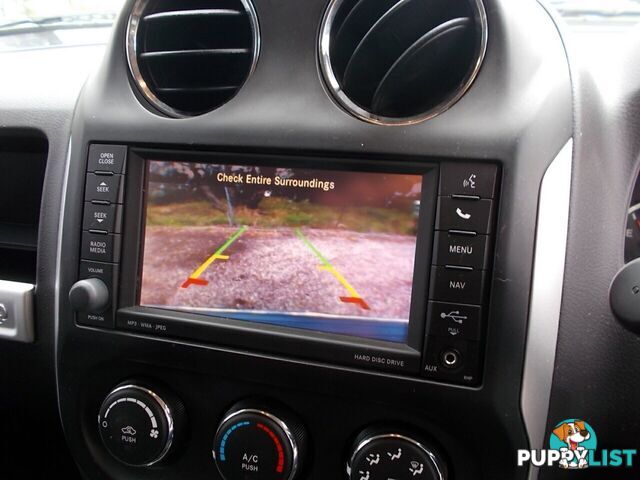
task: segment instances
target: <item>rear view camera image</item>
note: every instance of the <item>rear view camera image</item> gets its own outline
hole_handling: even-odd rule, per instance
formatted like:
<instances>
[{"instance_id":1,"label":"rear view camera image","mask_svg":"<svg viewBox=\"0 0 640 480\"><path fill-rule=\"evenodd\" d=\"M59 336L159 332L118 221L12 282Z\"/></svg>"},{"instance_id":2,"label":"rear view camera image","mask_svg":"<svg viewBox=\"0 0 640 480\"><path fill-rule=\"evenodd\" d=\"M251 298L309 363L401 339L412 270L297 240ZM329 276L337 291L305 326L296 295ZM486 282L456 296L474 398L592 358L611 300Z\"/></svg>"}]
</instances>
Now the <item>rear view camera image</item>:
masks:
<instances>
[{"instance_id":1,"label":"rear view camera image","mask_svg":"<svg viewBox=\"0 0 640 480\"><path fill-rule=\"evenodd\" d=\"M157 161L148 162L148 180L140 304L146 306L402 343L407 341L422 183L422 175L371 173Z\"/></svg>"}]
</instances>

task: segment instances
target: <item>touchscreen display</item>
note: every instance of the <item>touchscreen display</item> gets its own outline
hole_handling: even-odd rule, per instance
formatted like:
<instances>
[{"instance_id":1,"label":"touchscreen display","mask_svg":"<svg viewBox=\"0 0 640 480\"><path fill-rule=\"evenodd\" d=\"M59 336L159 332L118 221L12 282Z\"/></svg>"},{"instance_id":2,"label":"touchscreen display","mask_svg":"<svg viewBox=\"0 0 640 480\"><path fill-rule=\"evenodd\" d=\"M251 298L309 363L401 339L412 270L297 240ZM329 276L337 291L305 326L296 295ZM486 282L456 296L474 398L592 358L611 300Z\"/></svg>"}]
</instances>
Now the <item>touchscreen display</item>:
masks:
<instances>
[{"instance_id":1,"label":"touchscreen display","mask_svg":"<svg viewBox=\"0 0 640 480\"><path fill-rule=\"evenodd\" d=\"M140 304L146 306L401 343L407 342L423 175L419 174L396 174L175 162L148 160L147 165L147 187L144 242Z\"/></svg>"}]
</instances>

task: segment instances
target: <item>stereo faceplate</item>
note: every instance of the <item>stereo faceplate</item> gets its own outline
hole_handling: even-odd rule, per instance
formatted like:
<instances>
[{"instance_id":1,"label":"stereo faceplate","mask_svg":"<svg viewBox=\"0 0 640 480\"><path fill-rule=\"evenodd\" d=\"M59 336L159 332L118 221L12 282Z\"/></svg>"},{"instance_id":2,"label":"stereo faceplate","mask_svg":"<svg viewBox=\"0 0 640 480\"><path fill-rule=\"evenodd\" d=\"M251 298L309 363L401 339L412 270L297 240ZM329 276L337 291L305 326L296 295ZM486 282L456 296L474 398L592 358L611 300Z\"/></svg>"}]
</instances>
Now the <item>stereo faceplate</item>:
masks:
<instances>
[{"instance_id":1,"label":"stereo faceplate","mask_svg":"<svg viewBox=\"0 0 640 480\"><path fill-rule=\"evenodd\" d=\"M266 353L391 372L472 386L481 383L487 303L489 292L499 175L498 165L482 163L460 163L326 158L153 150L117 145L92 144L89 149L79 279L99 278L109 287L111 303L100 312L77 312L76 324L191 341L224 348L239 347ZM148 213L145 206L150 200L149 168L149 160L165 162L161 165L194 165L194 172L217 167L221 172L195 184L185 183L160 191L183 197L185 188L200 188L216 199L208 182L221 182L215 186L225 192L227 209L231 209L233 195L247 195L248 183L260 183L260 198L279 200L289 195L287 208L292 209L315 202L319 191L323 202L332 205L333 185L351 179L350 189L364 188L355 201L365 204L366 195L389 185L364 181L369 178L389 182L419 174L422 192L414 206L415 228L415 255L411 286L411 306L404 340L376 336L361 326L378 326L363 313L361 317L321 316L323 322L335 322L327 332L319 331L318 323L311 327L292 328L282 318L296 326L298 317L309 323L308 314L280 315L276 322L262 310L238 315L237 311L141 304L145 230ZM217 261L227 265L234 241L238 249L255 237L238 238L254 227L235 222L227 228L236 232L211 255L193 257L193 265L203 265L173 287L177 298L184 298L187 287L209 286L204 273ZM319 269L330 273L350 293L355 309L371 309L350 282L308 238L293 220L286 226L316 257ZM289 172L288 188L297 181L306 193L284 194L264 172L276 172L275 183L284 184L283 172ZM296 179L303 171L331 177L334 181ZM173 243L171 256L179 255L182 242L171 240L172 229L166 241ZM356 325L348 335L335 328L348 321ZM395 203L388 202L376 212L393 214ZM350 205L325 208L344 216ZM363 245L354 240L353 255L358 255ZM392 275L395 269L392 263L385 270ZM366 255L362 258L375 263L377 259ZM344 304L348 293L338 297ZM217 283L215 289L223 289L226 285ZM410 194L396 191L396 197ZM410 199L392 201L407 204ZM292 279L300 274L290 273Z\"/></svg>"}]
</instances>

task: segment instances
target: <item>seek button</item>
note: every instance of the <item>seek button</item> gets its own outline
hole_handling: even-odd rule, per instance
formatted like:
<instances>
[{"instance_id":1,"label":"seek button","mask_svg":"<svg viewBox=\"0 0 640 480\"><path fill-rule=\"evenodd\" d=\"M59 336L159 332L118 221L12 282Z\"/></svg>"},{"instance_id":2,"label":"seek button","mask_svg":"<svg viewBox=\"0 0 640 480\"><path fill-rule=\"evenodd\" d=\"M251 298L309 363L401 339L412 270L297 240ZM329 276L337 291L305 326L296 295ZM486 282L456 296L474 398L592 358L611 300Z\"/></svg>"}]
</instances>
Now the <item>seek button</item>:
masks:
<instances>
[{"instance_id":1,"label":"seek button","mask_svg":"<svg viewBox=\"0 0 640 480\"><path fill-rule=\"evenodd\" d=\"M121 233L122 211L122 206L113 204L109 205L98 204L94 204L87 202L85 204L83 224L83 230L101 230L110 233Z\"/></svg>"}]
</instances>

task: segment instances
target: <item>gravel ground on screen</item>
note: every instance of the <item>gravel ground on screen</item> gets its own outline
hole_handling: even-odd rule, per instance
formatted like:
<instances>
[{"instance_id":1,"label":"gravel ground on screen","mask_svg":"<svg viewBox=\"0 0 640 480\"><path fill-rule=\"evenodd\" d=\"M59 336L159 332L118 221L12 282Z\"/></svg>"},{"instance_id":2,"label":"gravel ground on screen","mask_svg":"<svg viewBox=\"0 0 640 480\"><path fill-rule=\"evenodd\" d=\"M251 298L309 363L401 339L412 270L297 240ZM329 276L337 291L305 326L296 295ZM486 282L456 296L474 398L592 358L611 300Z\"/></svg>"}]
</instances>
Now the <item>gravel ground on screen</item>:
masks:
<instances>
[{"instance_id":1,"label":"gravel ground on screen","mask_svg":"<svg viewBox=\"0 0 640 480\"><path fill-rule=\"evenodd\" d=\"M297 235L294 229L266 229L250 228L224 252L228 260L216 260L199 278L209 282L207 286L192 285L187 288L181 288L182 283L239 228L215 226L211 227L149 227L146 231L141 303L145 305L301 313L314 313L335 315L407 320L409 316L416 239L412 236L329 230L302 229L304 235L354 288L370 307L367 311L357 305L343 303L339 298L350 295L330 271L318 269L322 262Z\"/></svg>"}]
</instances>

